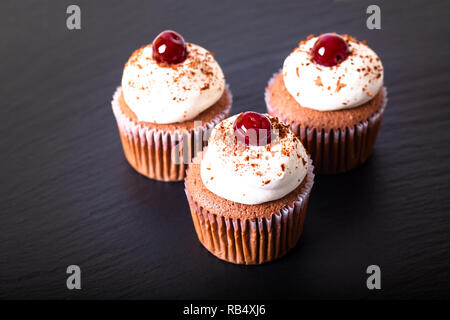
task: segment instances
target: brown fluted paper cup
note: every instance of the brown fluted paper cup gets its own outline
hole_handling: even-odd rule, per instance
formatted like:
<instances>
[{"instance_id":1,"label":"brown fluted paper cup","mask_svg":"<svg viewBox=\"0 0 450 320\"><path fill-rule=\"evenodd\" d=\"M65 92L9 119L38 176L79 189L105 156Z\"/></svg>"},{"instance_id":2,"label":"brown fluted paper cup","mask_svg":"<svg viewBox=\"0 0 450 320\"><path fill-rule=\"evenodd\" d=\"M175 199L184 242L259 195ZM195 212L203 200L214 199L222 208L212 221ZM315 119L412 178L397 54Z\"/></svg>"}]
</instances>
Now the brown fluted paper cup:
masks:
<instances>
[{"instance_id":1,"label":"brown fluted paper cup","mask_svg":"<svg viewBox=\"0 0 450 320\"><path fill-rule=\"evenodd\" d=\"M187 167L197 153L201 151L206 144L211 130L218 123L230 115L231 109L231 93L227 85L226 92L229 96L230 103L224 111L219 114L212 120L190 130L181 130L167 131L151 129L135 121L123 113L120 108L119 99L122 90L119 86L114 94L112 102L112 107L116 120L125 156L131 166L139 173L149 178L162 181L180 181L184 179Z\"/></svg>"},{"instance_id":2,"label":"brown fluted paper cup","mask_svg":"<svg viewBox=\"0 0 450 320\"><path fill-rule=\"evenodd\" d=\"M207 250L220 259L237 264L253 265L266 263L282 257L296 245L302 233L309 197L314 181L313 165L309 157L309 169L305 177L306 181L300 191L297 199L292 206L287 205L278 212L274 212L269 218L237 219L226 217L219 212L210 212L192 198L186 186L185 189L196 233L201 243Z\"/></svg>"},{"instance_id":3,"label":"brown fluted paper cup","mask_svg":"<svg viewBox=\"0 0 450 320\"><path fill-rule=\"evenodd\" d=\"M354 126L342 128L337 128L326 130L322 128L312 128L303 126L288 119L283 115L276 113L270 102L270 95L267 87L265 93L265 100L268 113L279 118L283 122L290 125L292 131L298 136L313 160L316 172L322 174L334 174L346 172L364 163L372 153L375 145L376 139L387 103L387 89L383 86L383 104L381 108L367 119ZM272 85L278 72L269 80L268 87Z\"/></svg>"}]
</instances>

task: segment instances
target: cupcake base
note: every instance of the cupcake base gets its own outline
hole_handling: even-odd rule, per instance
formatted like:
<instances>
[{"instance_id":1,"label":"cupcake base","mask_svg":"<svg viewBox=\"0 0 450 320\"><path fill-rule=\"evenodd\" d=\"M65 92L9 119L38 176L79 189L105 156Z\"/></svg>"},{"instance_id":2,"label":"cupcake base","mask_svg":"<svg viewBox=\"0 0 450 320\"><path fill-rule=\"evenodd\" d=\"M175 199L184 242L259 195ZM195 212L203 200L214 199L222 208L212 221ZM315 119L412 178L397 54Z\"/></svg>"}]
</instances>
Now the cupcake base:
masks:
<instances>
[{"instance_id":1,"label":"cupcake base","mask_svg":"<svg viewBox=\"0 0 450 320\"><path fill-rule=\"evenodd\" d=\"M201 152L203 148L206 144L211 130L217 123L228 117L231 111L231 104L232 98L231 93L227 87L224 94L227 105L211 119L197 127L180 128L180 125L172 128L168 125L163 128L153 128L132 118L121 109L120 101L122 90L119 86L113 96L112 107L116 119L121 140L125 156L130 165L139 173L149 178L162 181L182 181L185 177L185 172L187 167L198 152Z\"/></svg>"},{"instance_id":2,"label":"cupcake base","mask_svg":"<svg viewBox=\"0 0 450 320\"><path fill-rule=\"evenodd\" d=\"M335 174L345 172L357 167L365 162L372 153L375 145L377 135L380 127L387 101L387 90L383 87L381 92L382 98L381 105L373 112L355 123L353 119L348 119L348 124L337 127L313 126L290 119L284 114L279 112L273 105L270 100L271 94L269 89L276 79L279 74L277 72L269 82L265 95L266 106L269 114L276 116L282 121L290 125L293 132L298 136L310 155L314 162L316 172L322 174ZM338 119L341 121L347 121L344 119ZM361 118L361 113L357 115Z\"/></svg>"},{"instance_id":3,"label":"cupcake base","mask_svg":"<svg viewBox=\"0 0 450 320\"><path fill-rule=\"evenodd\" d=\"M278 210L269 215L265 214L261 216L242 216L238 217L220 212L210 212L199 202L204 201L205 197L197 197L196 193L192 193L189 189L201 182L201 178L192 175L199 175L199 168L188 174L185 183L185 189L196 233L201 243L207 250L218 258L231 263L238 264L253 265L266 263L281 257L290 251L297 243L302 233L310 193L314 180L313 167L311 159L309 159L309 169L302 184L295 190L295 197L293 203L287 203ZM202 186L201 192L209 192L208 197L215 197L228 201L217 196ZM277 201L281 201L292 198L292 193ZM239 204L243 213L247 205ZM192 170L193 166L200 166L200 164L192 164L188 171ZM187 181L191 178L195 181Z\"/></svg>"}]
</instances>

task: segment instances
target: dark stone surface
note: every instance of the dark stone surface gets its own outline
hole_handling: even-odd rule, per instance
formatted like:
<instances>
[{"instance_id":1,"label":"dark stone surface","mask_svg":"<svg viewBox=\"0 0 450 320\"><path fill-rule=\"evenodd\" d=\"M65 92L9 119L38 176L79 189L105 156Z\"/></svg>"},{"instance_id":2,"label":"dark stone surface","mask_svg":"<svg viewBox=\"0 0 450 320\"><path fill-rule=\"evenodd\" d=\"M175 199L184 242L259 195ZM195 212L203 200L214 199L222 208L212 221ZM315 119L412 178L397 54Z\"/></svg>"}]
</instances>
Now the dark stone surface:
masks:
<instances>
[{"instance_id":1,"label":"dark stone surface","mask_svg":"<svg viewBox=\"0 0 450 320\"><path fill-rule=\"evenodd\" d=\"M449 3L442 1L381 1L382 30L372 31L365 27L367 1L343 1L266 1L0 1L0 65L2 106L0 110L1 193L0 202L0 298L388 298L415 298L450 297L450 165L449 160L450 80ZM134 49L151 41L156 34L167 27L177 30L189 41L204 46L216 54L234 94L234 113L246 110L264 111L263 91L270 76L280 68L286 55L309 34L333 31L350 34L368 41L384 62L389 101L374 155L366 165L347 174L318 177L313 190L303 236L295 251L278 261L258 267L235 266L218 260L203 249L196 237L181 183L162 183L149 180L135 173L124 158L110 104L114 89L120 82L123 65ZM82 31L66 30L66 6L78 3L82 11ZM366 266L380 264L382 272L382 290L375 292L366 289ZM82 291L66 290L66 266L77 264L82 268Z\"/></svg>"}]
</instances>

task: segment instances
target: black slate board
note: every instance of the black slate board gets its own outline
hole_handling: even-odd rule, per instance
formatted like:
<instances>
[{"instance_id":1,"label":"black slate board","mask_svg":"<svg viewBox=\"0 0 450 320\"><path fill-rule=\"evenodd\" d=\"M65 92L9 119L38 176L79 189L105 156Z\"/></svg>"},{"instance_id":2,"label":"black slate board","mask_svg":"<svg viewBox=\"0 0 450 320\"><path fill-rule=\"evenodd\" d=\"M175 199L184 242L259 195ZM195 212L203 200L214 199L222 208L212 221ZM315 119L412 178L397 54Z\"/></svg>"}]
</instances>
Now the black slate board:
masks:
<instances>
[{"instance_id":1,"label":"black slate board","mask_svg":"<svg viewBox=\"0 0 450 320\"><path fill-rule=\"evenodd\" d=\"M450 54L449 1L381 1L382 30L367 30L366 23L368 1L65 1L0 1L0 96L2 101L0 111L1 192L0 196L0 298L225 298L417 298L450 297L450 203L449 196ZM381 57L385 67L385 83L389 92L389 101L374 154L367 164L347 174L317 177L312 194L303 236L295 251L278 261L258 267L235 266L218 260L204 250L196 237L186 202L182 183L162 183L149 180L135 173L124 158L110 104L113 91L120 82L123 65L134 49L151 41L156 34L166 28L177 30L190 42L201 44L216 54L234 94L234 113L246 110L265 111L263 92L267 81L298 42L310 34L333 31L350 34L367 41ZM66 7L74 2L82 9L82 31L66 30ZM66 267L73 263L82 268L82 290L66 290ZM382 272L382 290L370 291L366 288L366 266L378 264Z\"/></svg>"}]
</instances>

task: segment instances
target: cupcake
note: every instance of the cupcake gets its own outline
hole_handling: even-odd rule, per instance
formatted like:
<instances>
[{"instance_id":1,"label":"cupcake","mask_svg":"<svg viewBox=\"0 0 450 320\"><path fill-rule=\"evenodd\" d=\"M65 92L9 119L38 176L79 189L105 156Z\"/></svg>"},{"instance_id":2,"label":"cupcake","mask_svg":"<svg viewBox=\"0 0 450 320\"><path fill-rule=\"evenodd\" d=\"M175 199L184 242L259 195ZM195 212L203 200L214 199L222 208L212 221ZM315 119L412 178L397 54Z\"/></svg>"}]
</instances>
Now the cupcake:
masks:
<instances>
[{"instance_id":1,"label":"cupcake","mask_svg":"<svg viewBox=\"0 0 450 320\"><path fill-rule=\"evenodd\" d=\"M333 174L347 171L364 163L372 153L386 104L386 91L383 85L383 67L378 55L365 44L348 35L324 34L318 37L311 36L305 41L300 42L299 46L285 59L282 71L274 75L265 91L265 98L268 112L290 125L292 130L300 139L313 159L316 171L325 174Z\"/></svg>"},{"instance_id":2,"label":"cupcake","mask_svg":"<svg viewBox=\"0 0 450 320\"><path fill-rule=\"evenodd\" d=\"M232 98L221 69L211 52L197 45L185 42L181 35L173 31L164 31L156 37L152 44L144 46L133 53L124 67L121 85L113 95L112 106L126 159L135 170L146 177L163 181L179 181L184 179L186 168L196 153L201 151L207 140L209 131L218 123L230 115Z\"/></svg>"},{"instance_id":3,"label":"cupcake","mask_svg":"<svg viewBox=\"0 0 450 320\"><path fill-rule=\"evenodd\" d=\"M308 201L314 178L312 163L299 139L292 132L287 125L281 123L277 118L253 112L247 112L225 119L215 127L209 139L208 146L203 152L201 157L197 156L189 167L185 181L185 190L197 236L205 248L218 258L235 264L261 264L281 257L296 245L302 232Z\"/></svg>"}]
</instances>

